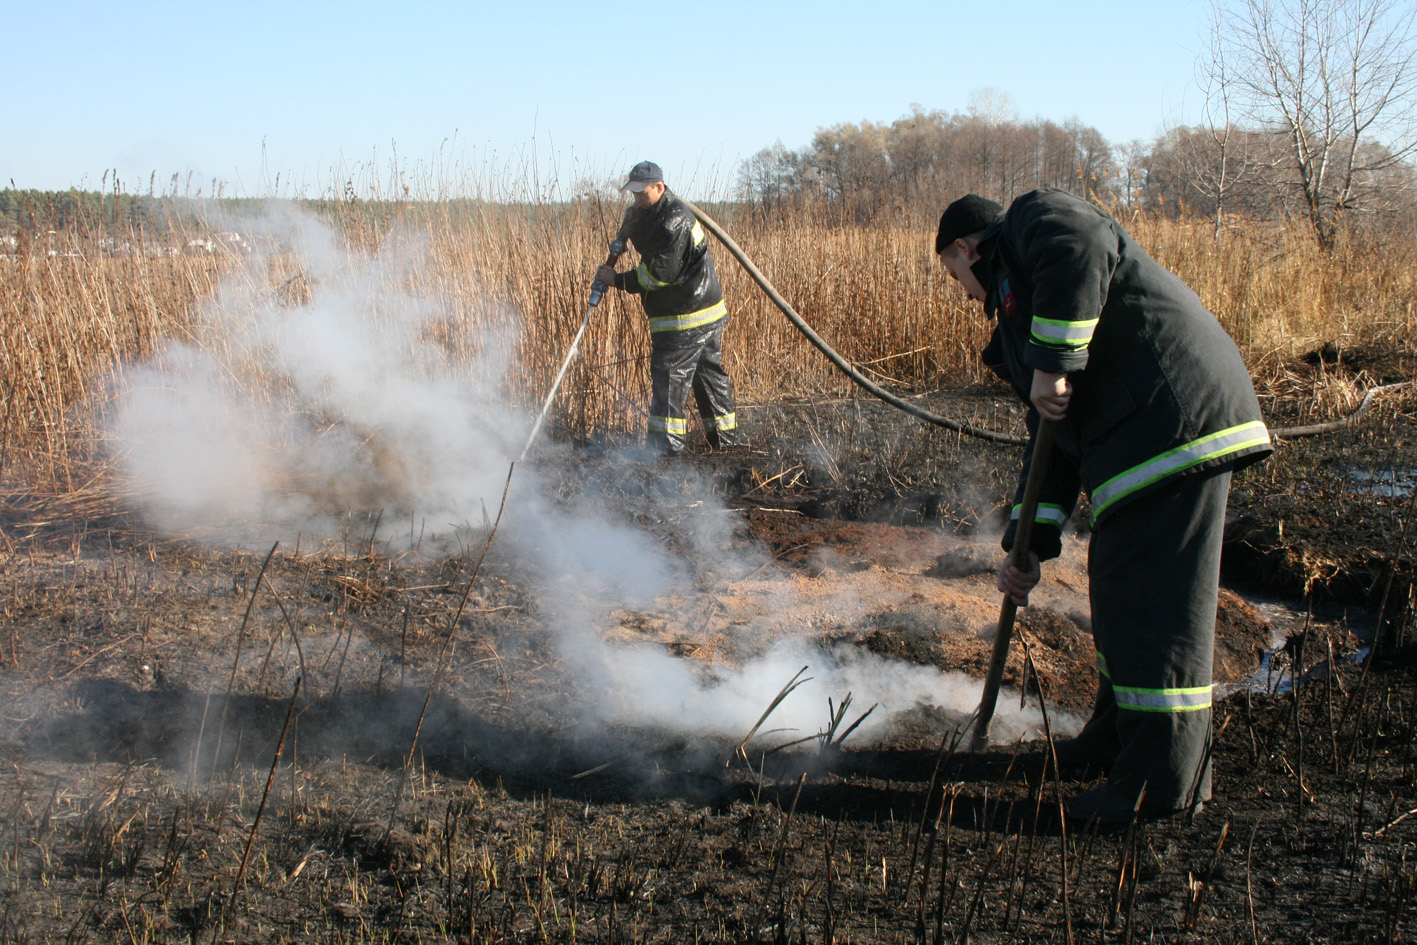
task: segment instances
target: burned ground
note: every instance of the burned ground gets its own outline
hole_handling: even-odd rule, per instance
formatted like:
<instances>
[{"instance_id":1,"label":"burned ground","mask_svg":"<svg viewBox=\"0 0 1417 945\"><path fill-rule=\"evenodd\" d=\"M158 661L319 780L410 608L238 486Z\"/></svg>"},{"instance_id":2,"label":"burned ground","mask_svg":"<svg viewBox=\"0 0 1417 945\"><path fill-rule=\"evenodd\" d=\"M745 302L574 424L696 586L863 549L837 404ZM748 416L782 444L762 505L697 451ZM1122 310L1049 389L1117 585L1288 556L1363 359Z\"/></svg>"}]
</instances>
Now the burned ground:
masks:
<instances>
[{"instance_id":1,"label":"burned ground","mask_svg":"<svg viewBox=\"0 0 1417 945\"><path fill-rule=\"evenodd\" d=\"M750 725L791 681L791 671L754 690L749 725L712 733L681 718L624 713L604 699L588 657L558 640L553 628L590 613L598 645L671 658L691 684L732 676L784 639L893 666L981 674L996 616L997 510L1015 473L1016 449L980 445L859 403L743 409L752 446L663 464L609 444L547 451L540 473L560 507L607 509L683 566L672 589L626 604L571 583L557 604L512 536L470 530L457 554L384 548L356 521L342 543L222 552L152 533L117 501L10 493L4 507L0 565L4 775L0 777L0 941L485 942L1408 941L1417 894L1417 675L1411 613L1411 497L1355 488L1345 469L1407 469L1417 420L1411 394L1378 405L1374 421L1330 438L1286 444L1276 462L1237 480L1225 572L1232 587L1287 596L1299 622L1278 632L1250 602L1227 592L1219 631L1214 800L1193 822L1162 821L1110 836L1059 822L1059 799L1097 781L1099 771L1052 771L1036 733L1062 732L1087 710L1093 684L1082 534L1074 534L1021 623L1002 698L1017 707L1019 686L1048 709L1025 735L972 755L950 737L969 709L922 702L864 716L871 706L840 691L803 726ZM993 427L1017 420L993 393L967 393L935 406ZM1375 650L1364 636L1379 621L1386 633Z\"/></svg>"}]
</instances>

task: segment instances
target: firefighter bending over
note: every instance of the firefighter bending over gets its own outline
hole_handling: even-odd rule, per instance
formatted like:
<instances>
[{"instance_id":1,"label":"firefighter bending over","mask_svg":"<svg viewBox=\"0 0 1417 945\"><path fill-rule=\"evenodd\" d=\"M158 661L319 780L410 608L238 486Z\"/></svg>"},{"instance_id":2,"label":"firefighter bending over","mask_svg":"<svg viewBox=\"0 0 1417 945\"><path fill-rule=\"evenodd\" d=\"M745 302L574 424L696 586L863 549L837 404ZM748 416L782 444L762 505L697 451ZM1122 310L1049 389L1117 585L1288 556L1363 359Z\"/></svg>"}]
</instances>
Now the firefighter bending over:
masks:
<instances>
[{"instance_id":1,"label":"firefighter bending over","mask_svg":"<svg viewBox=\"0 0 1417 945\"><path fill-rule=\"evenodd\" d=\"M1022 606L1039 579L1037 561L1060 553L1060 533L1082 489L1090 496L1092 533L1088 561L1093 630L1100 678L1093 714L1077 738L1056 744L1059 762L1094 763L1111 769L1107 782L1069 800L1066 811L1077 822L1127 823L1138 805L1144 818L1195 810L1210 798L1211 674L1222 534L1232 471L1265 458L1273 451L1246 366L1232 340L1194 292L1147 255L1116 221L1088 202L1059 190L1045 189L1022 195L1008 208L973 194L951 203L942 216L935 246L945 268L997 324L983 357L1029 407L1027 422L1032 432L1042 418L1057 423L1049 470L1035 521L1032 566L1026 574L1005 561L998 586ZM1015 527L1004 534L1009 549Z\"/></svg>"}]
</instances>

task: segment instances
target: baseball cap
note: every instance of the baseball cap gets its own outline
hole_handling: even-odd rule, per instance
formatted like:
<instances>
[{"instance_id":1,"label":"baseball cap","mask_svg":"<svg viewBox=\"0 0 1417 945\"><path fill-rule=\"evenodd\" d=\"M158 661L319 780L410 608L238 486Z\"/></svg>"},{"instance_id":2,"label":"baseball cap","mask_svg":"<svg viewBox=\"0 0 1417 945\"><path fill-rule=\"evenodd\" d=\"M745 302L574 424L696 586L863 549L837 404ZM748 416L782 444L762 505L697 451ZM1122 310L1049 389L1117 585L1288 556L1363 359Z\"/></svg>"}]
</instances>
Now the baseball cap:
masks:
<instances>
[{"instance_id":1,"label":"baseball cap","mask_svg":"<svg viewBox=\"0 0 1417 945\"><path fill-rule=\"evenodd\" d=\"M648 161L642 161L634 166L631 170L627 181L620 189L623 191L642 192L650 183L663 182L664 178L661 168L655 163Z\"/></svg>"}]
</instances>

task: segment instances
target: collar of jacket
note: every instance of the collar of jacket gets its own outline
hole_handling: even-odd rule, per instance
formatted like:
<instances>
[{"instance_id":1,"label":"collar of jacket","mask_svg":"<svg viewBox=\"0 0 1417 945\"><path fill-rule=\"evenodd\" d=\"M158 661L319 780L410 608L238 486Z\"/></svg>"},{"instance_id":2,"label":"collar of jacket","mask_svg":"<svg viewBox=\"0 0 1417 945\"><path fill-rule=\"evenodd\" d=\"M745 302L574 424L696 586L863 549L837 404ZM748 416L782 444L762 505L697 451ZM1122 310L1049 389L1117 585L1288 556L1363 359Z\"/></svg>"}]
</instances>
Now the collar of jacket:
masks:
<instances>
[{"instance_id":1,"label":"collar of jacket","mask_svg":"<svg viewBox=\"0 0 1417 945\"><path fill-rule=\"evenodd\" d=\"M984 304L987 315L993 316L996 307L991 302L995 292L996 255L999 249L997 243L1003 228L1003 215L999 219L992 223L984 230L976 247L976 251L980 257L971 267L971 271L985 291L986 297Z\"/></svg>"},{"instance_id":2,"label":"collar of jacket","mask_svg":"<svg viewBox=\"0 0 1417 945\"><path fill-rule=\"evenodd\" d=\"M644 211L646 218L655 218L660 217L667 213L672 205L678 202L673 193L666 185L665 191L659 200Z\"/></svg>"}]
</instances>

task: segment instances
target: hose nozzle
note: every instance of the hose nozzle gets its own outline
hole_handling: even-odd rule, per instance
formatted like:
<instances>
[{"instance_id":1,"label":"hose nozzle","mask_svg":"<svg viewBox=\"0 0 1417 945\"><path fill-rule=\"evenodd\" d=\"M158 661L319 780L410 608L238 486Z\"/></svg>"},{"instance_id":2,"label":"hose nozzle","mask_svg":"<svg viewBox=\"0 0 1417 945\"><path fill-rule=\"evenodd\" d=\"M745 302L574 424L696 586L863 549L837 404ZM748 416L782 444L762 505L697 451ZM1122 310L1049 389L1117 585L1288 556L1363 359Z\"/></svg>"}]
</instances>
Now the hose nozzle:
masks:
<instances>
[{"instance_id":1,"label":"hose nozzle","mask_svg":"<svg viewBox=\"0 0 1417 945\"><path fill-rule=\"evenodd\" d=\"M597 279L592 284L589 299L589 305L592 309L597 306L610 286L602 280ZM604 265L613 267L625 250L626 246L624 240L617 238L610 243L608 256Z\"/></svg>"}]
</instances>

